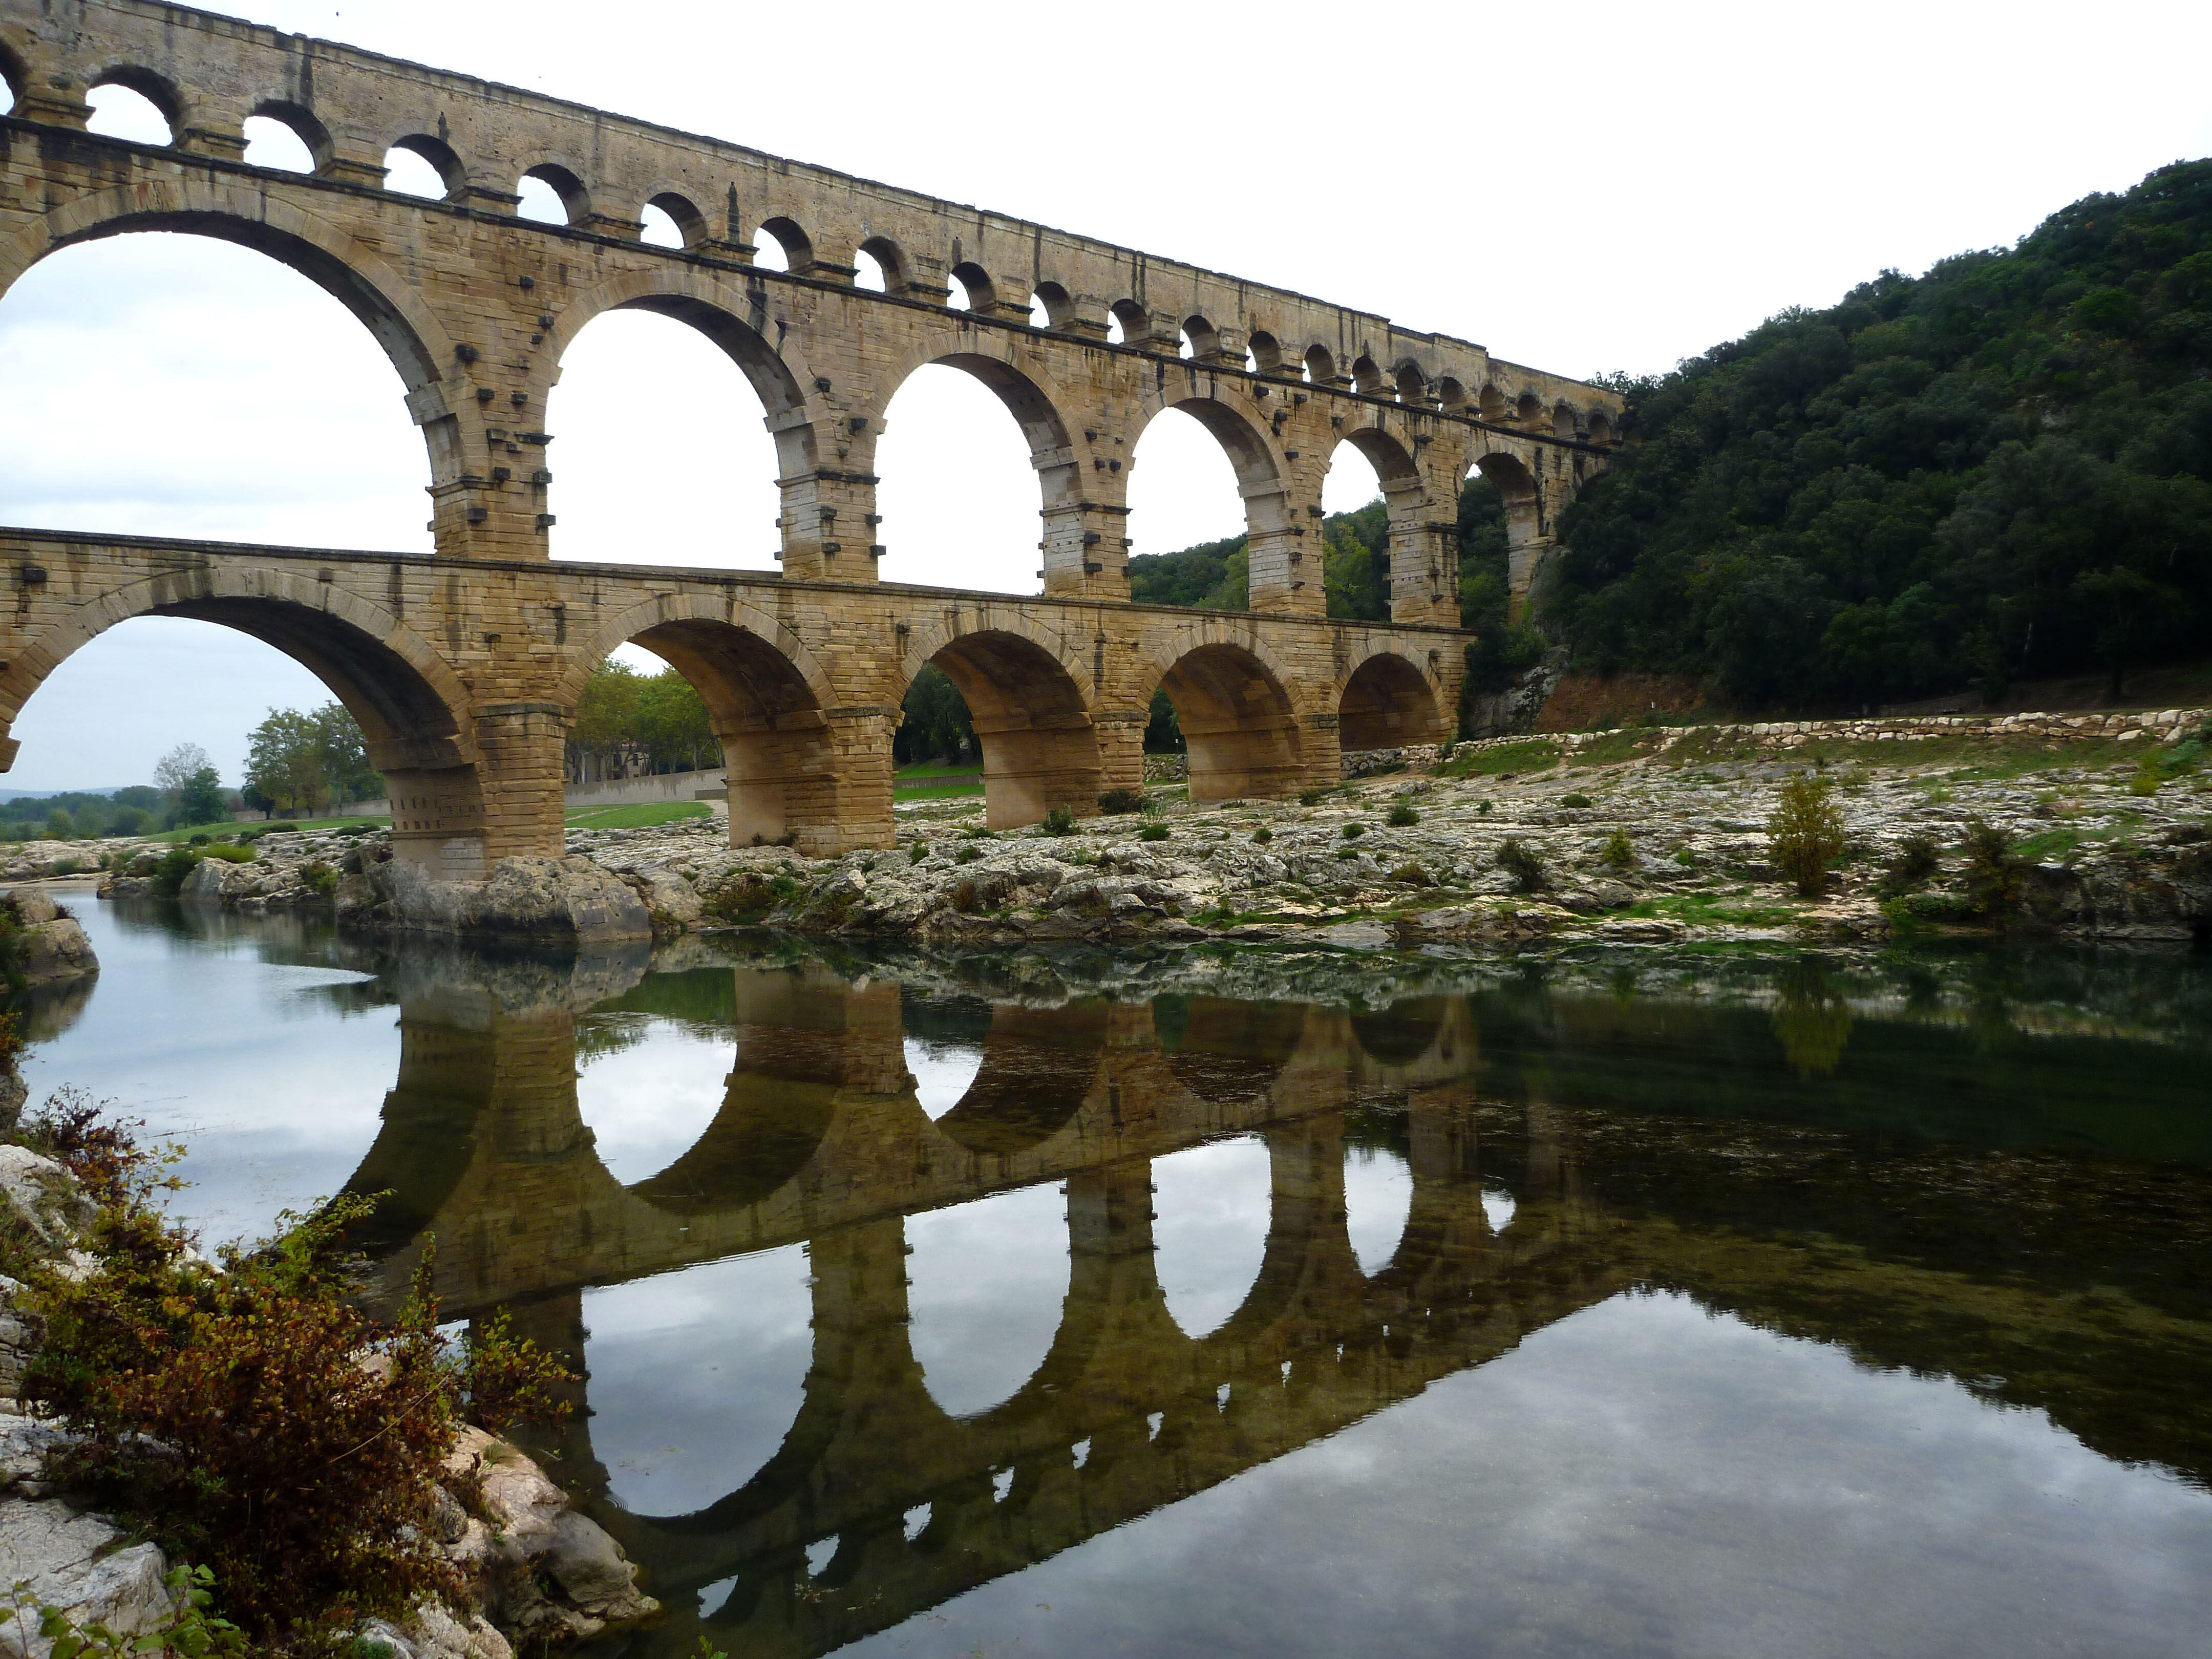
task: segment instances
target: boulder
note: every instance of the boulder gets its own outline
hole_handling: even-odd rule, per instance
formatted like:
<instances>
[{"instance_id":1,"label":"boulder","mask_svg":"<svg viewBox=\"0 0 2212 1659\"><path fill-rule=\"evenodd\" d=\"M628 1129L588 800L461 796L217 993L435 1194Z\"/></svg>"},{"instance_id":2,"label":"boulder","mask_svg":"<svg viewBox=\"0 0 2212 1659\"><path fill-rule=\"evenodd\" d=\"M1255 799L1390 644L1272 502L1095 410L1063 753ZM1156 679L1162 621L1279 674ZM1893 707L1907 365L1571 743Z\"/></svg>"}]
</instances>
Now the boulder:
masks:
<instances>
[{"instance_id":1,"label":"boulder","mask_svg":"<svg viewBox=\"0 0 2212 1659\"><path fill-rule=\"evenodd\" d=\"M342 880L337 898L340 924L380 932L437 933L566 945L650 939L653 921L643 901L621 878L581 858L510 858L500 860L483 884L439 881L410 863L389 856Z\"/></svg>"},{"instance_id":2,"label":"boulder","mask_svg":"<svg viewBox=\"0 0 2212 1659\"><path fill-rule=\"evenodd\" d=\"M162 1579L168 1565L160 1548L149 1542L125 1547L125 1534L100 1516L77 1513L58 1500L0 1499L0 1583L21 1585L32 1606L57 1606L81 1627L96 1622L126 1638L142 1633L158 1625L173 1609ZM38 1635L36 1616L0 1621L0 1654L22 1659L47 1659L53 1644Z\"/></svg>"},{"instance_id":3,"label":"boulder","mask_svg":"<svg viewBox=\"0 0 2212 1659\"><path fill-rule=\"evenodd\" d=\"M648 863L613 866L614 871L635 894L647 910L653 938L669 938L690 930L700 921L702 911L700 896L690 882L664 866Z\"/></svg>"},{"instance_id":4,"label":"boulder","mask_svg":"<svg viewBox=\"0 0 2212 1659\"><path fill-rule=\"evenodd\" d=\"M3 899L18 928L15 963L27 989L87 978L100 971L97 959L81 925L46 893L34 889L16 889Z\"/></svg>"}]
</instances>

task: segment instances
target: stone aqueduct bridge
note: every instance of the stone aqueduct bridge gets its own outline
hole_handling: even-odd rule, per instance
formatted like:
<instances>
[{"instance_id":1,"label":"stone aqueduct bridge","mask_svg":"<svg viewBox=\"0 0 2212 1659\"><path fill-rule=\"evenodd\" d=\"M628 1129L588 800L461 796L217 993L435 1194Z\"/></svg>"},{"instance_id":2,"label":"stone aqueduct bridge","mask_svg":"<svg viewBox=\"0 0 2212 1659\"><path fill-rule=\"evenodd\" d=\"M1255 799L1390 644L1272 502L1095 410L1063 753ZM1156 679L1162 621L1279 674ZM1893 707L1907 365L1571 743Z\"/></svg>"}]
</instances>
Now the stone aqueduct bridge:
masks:
<instances>
[{"instance_id":1,"label":"stone aqueduct bridge","mask_svg":"<svg viewBox=\"0 0 2212 1659\"><path fill-rule=\"evenodd\" d=\"M731 1470L733 1492L696 1515L647 1517L603 1502L598 1509L683 1623L700 1588L738 1578L713 1622L719 1644L745 1652L823 1653L1313 1441L1515 1346L1524 1334L1621 1289L1632 1277L1541 1133L1479 1168L1467 1107L1475 1054L1464 999L1434 999L1358 1019L1325 1009L1194 1000L1170 1049L1143 1004L993 1008L976 1077L959 1103L932 1122L904 1062L902 987L810 972L720 968L693 975L735 979L731 1070L722 1110L690 1151L657 1176L625 1188L601 1166L577 1107L575 1020L565 1007L513 1012L489 997L447 989L402 1000L403 1069L355 1189L396 1189L384 1285L401 1295L428 1237L447 1317L507 1308L517 1326L584 1371L580 1291L744 1251L805 1243L810 1251L814 1351L800 1408L777 1453L759 1471ZM978 1416L952 1419L934 1401L909 1346L904 1215L1052 1180L1066 1188L1070 1285L1059 1330L1037 1370L1012 1397ZM1263 1263L1243 1305L1218 1330L1194 1340L1170 1317L1153 1264L1151 1160L1240 1129L1265 1136L1273 1180ZM1346 1122L1375 1104L1364 1131L1389 1136L1413 1174L1409 1217L1390 1262L1364 1273L1346 1231ZM605 1497L607 1481L581 1409L556 1446L563 1477ZM1500 1232L1482 1207L1483 1186L1513 1188L1520 1207ZM806 1551L835 1539L829 1565L811 1572Z\"/></svg>"},{"instance_id":2,"label":"stone aqueduct bridge","mask_svg":"<svg viewBox=\"0 0 2212 1659\"><path fill-rule=\"evenodd\" d=\"M0 124L0 295L42 257L79 242L137 231L191 232L252 246L321 283L369 328L399 374L427 447L435 556L416 558L0 531L9 604L0 633L0 721L10 722L53 667L109 626L142 614L193 617L236 626L302 660L355 712L390 783L400 854L450 878L473 878L500 856L559 853L562 739L583 680L612 647L635 639L675 663L705 696L728 755L732 837L787 834L815 853L890 840L890 740L905 684L934 660L968 697L985 750L989 817L1008 825L1139 781L1139 735L1156 687L1176 701L1200 798L1279 792L1335 775L1340 751L1435 736L1451 719L1462 673L1455 523L1461 484L1479 468L1507 499L1516 588L1524 593L1564 501L1606 462L1618 401L1605 391L1493 359L1481 347L1292 293L538 95L185 9L131 0L0 0L0 65L13 105ZM567 344L598 315L627 307L681 319L719 344L758 392L779 456L781 575L549 563L555 499L546 407ZM928 364L958 367L994 390L1025 434L1040 483L1042 595L1023 599L878 584L874 455L893 394ZM1139 436L1167 409L1194 415L1224 447L1247 507L1251 614L1170 612L1128 604L1126 487ZM1369 627L1325 619L1320 535L1323 477L1346 442L1374 463L1389 506L1392 623ZM160 148L88 134L87 93L125 84L162 110L174 142ZM246 166L243 124L258 114L290 126L315 161L307 174ZM395 147L428 159L447 185L435 201L383 188ZM522 179L547 181L565 204L566 225L517 217ZM646 205L671 216L683 247L641 240ZM884 273L880 292L854 283L863 253ZM653 480L641 488L711 489L713 481ZM787 270L755 260L773 242Z\"/></svg>"}]
</instances>

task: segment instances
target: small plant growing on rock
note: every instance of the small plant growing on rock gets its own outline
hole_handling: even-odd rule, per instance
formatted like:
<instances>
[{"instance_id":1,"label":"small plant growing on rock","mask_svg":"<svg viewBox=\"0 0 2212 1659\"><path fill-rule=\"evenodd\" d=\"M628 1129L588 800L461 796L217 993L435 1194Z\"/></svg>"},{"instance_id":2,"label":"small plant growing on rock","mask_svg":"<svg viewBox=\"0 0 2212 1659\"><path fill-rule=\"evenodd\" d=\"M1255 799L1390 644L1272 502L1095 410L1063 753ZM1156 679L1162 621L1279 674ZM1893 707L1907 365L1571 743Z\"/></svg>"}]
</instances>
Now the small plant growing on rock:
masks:
<instances>
[{"instance_id":1,"label":"small plant growing on rock","mask_svg":"<svg viewBox=\"0 0 2212 1659\"><path fill-rule=\"evenodd\" d=\"M1941 872L1940 851L1932 838L1920 833L1908 837L1887 866L1880 886L1886 896L1896 896L1923 887Z\"/></svg>"},{"instance_id":2,"label":"small plant growing on rock","mask_svg":"<svg viewBox=\"0 0 2212 1659\"><path fill-rule=\"evenodd\" d=\"M319 860L305 865L300 872L301 880L309 890L319 895L328 896L335 892L338 880L337 871Z\"/></svg>"},{"instance_id":3,"label":"small plant growing on rock","mask_svg":"<svg viewBox=\"0 0 2212 1659\"><path fill-rule=\"evenodd\" d=\"M1347 841L1358 839L1365 833L1365 826L1362 823L1355 822L1345 824L1341 830L1342 837Z\"/></svg>"},{"instance_id":4,"label":"small plant growing on rock","mask_svg":"<svg viewBox=\"0 0 2212 1659\"><path fill-rule=\"evenodd\" d=\"M1168 826L1162 823L1152 823L1146 825L1139 831L1139 839L1147 842L1161 842L1170 838Z\"/></svg>"},{"instance_id":5,"label":"small plant growing on rock","mask_svg":"<svg viewBox=\"0 0 2212 1659\"><path fill-rule=\"evenodd\" d=\"M1592 805L1592 798L1586 793L1574 791L1562 797L1559 804L1564 807L1572 809L1587 809Z\"/></svg>"},{"instance_id":6,"label":"small plant growing on rock","mask_svg":"<svg viewBox=\"0 0 2212 1659\"><path fill-rule=\"evenodd\" d=\"M1251 837L1253 844L1264 846L1271 842L1273 837L1271 829L1263 825L1255 830Z\"/></svg>"},{"instance_id":7,"label":"small plant growing on rock","mask_svg":"<svg viewBox=\"0 0 2212 1659\"><path fill-rule=\"evenodd\" d=\"M2021 895L2023 862L2014 849L2011 836L1978 817L1970 823L1964 843L1966 862L1965 878L1968 902L1975 914L1991 920L2002 920L2018 908Z\"/></svg>"},{"instance_id":8,"label":"small plant growing on rock","mask_svg":"<svg viewBox=\"0 0 2212 1659\"><path fill-rule=\"evenodd\" d=\"M1101 813L1109 816L1121 816L1140 812L1145 809L1146 802L1142 791L1122 787L1118 787L1103 793L1097 798Z\"/></svg>"},{"instance_id":9,"label":"small plant growing on rock","mask_svg":"<svg viewBox=\"0 0 2212 1659\"><path fill-rule=\"evenodd\" d=\"M910 865L918 865L923 862L928 855L929 849L928 843L925 840L917 839L909 845L908 857Z\"/></svg>"},{"instance_id":10,"label":"small plant growing on rock","mask_svg":"<svg viewBox=\"0 0 2212 1659\"><path fill-rule=\"evenodd\" d=\"M1490 816L1493 810L1493 802L1486 799L1480 802L1477 811L1480 816Z\"/></svg>"},{"instance_id":11,"label":"small plant growing on rock","mask_svg":"<svg viewBox=\"0 0 2212 1659\"><path fill-rule=\"evenodd\" d=\"M1053 836L1066 836L1076 832L1076 822L1071 807L1065 804L1057 804L1049 808L1042 823L1045 834Z\"/></svg>"},{"instance_id":12,"label":"small plant growing on rock","mask_svg":"<svg viewBox=\"0 0 2212 1659\"><path fill-rule=\"evenodd\" d=\"M1685 846L1677 849L1673 855L1674 862L1686 869L1695 869L1699 862L1697 854L1691 848Z\"/></svg>"},{"instance_id":13,"label":"small plant growing on rock","mask_svg":"<svg viewBox=\"0 0 2212 1659\"><path fill-rule=\"evenodd\" d=\"M1425 889L1434 884L1432 878L1419 863L1408 863L1390 872L1389 879L1395 882Z\"/></svg>"},{"instance_id":14,"label":"small plant growing on rock","mask_svg":"<svg viewBox=\"0 0 2212 1659\"><path fill-rule=\"evenodd\" d=\"M1326 788L1314 787L1301 791L1297 798L1301 805L1309 807L1318 805L1327 796L1329 792Z\"/></svg>"},{"instance_id":15,"label":"small plant growing on rock","mask_svg":"<svg viewBox=\"0 0 2212 1659\"><path fill-rule=\"evenodd\" d=\"M1498 850L1493 859L1494 866L1511 877L1518 890L1527 894L1544 890L1549 884L1548 874L1540 857L1516 837L1509 836Z\"/></svg>"},{"instance_id":16,"label":"small plant growing on rock","mask_svg":"<svg viewBox=\"0 0 2212 1659\"><path fill-rule=\"evenodd\" d=\"M1600 854L1601 861L1607 867L1618 872L1626 872L1635 867L1636 857L1632 842L1624 830L1616 828L1605 842Z\"/></svg>"},{"instance_id":17,"label":"small plant growing on rock","mask_svg":"<svg viewBox=\"0 0 2212 1659\"><path fill-rule=\"evenodd\" d=\"M1841 813L1832 799L1832 781L1802 773L1784 784L1769 824L1769 859L1803 897L1817 896L1826 890L1831 879L1830 866L1843 855L1846 844Z\"/></svg>"},{"instance_id":18,"label":"small plant growing on rock","mask_svg":"<svg viewBox=\"0 0 2212 1659\"><path fill-rule=\"evenodd\" d=\"M1409 827L1418 824L1420 819L1419 811L1408 802L1400 799L1391 805L1386 816L1386 823L1392 827Z\"/></svg>"},{"instance_id":19,"label":"small plant growing on rock","mask_svg":"<svg viewBox=\"0 0 2212 1659\"><path fill-rule=\"evenodd\" d=\"M977 861L983 856L981 849L972 844L961 847L956 855L955 862L959 865L965 865Z\"/></svg>"}]
</instances>

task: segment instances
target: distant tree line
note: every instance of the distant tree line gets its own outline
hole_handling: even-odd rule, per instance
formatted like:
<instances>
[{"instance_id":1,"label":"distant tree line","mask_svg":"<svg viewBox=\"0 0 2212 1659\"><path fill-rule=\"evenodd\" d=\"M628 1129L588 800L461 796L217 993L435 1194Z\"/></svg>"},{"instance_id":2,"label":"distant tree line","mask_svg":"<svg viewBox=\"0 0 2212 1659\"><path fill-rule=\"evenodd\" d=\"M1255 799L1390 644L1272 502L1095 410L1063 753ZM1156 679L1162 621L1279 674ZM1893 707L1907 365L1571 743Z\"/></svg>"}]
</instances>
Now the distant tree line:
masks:
<instances>
[{"instance_id":1,"label":"distant tree line","mask_svg":"<svg viewBox=\"0 0 2212 1659\"><path fill-rule=\"evenodd\" d=\"M617 763L632 755L641 757L643 771L657 774L708 769L722 764L723 754L703 701L690 683L672 667L647 676L617 660L603 663L585 684L567 741L570 776L582 776L581 760L596 754L617 776L623 771Z\"/></svg>"},{"instance_id":2,"label":"distant tree line","mask_svg":"<svg viewBox=\"0 0 2212 1659\"><path fill-rule=\"evenodd\" d=\"M2054 215L2012 248L1962 253L1913 278L1887 270L1826 309L1795 309L1655 379L1617 380L1628 402L1620 431L1635 441L1563 516L1564 554L1545 614L1584 669L1638 668L1710 675L1739 705L1854 705L1976 686L1994 698L2011 681L2088 671L2107 673L2116 693L2131 666L2204 651L2212 614L2212 161L2162 167L2124 195L2092 195Z\"/></svg>"}]
</instances>

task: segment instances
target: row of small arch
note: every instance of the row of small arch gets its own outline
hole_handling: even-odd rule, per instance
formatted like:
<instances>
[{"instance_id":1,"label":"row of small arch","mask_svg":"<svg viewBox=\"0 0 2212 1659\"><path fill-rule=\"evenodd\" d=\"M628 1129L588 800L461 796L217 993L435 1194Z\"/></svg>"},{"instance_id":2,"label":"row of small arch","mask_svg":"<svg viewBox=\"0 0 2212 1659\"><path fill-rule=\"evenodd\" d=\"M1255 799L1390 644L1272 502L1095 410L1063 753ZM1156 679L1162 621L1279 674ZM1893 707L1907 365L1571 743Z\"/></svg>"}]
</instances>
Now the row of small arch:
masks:
<instances>
[{"instance_id":1,"label":"row of small arch","mask_svg":"<svg viewBox=\"0 0 2212 1659\"><path fill-rule=\"evenodd\" d=\"M1297 352L1263 329L1247 337L1241 367L1252 373L1338 386L1411 406L1439 408L1565 439L1607 444L1613 440L1610 422L1601 410L1584 416L1565 398L1550 404L1532 390L1511 398L1492 383L1473 391L1452 375L1431 376L1410 356L1385 368L1364 352L1347 364L1322 343ZM851 267L821 260L806 231L787 216L770 216L757 227L753 262L765 268L844 277L859 286L988 314L1007 313L994 278L972 260L954 263L941 290L918 280L902 248L882 234L860 243ZM689 249L720 246L702 210L672 189L653 195L633 221L597 215L586 185L568 167L548 161L523 173L513 198L524 217L616 231L633 229L649 245ZM1133 298L1111 302L1103 318L1088 317L1064 285L1048 280L1036 283L1028 298L1031 325L1077 332L1116 343L1152 340L1164 333L1159 319ZM466 192L465 169L450 144L426 133L397 139L385 155L386 187L401 194L456 201ZM331 168L335 148L328 131L313 113L297 104L270 99L256 106L242 136L252 143L281 131L298 146L290 158L266 161L273 169L318 174ZM155 74L125 65L106 70L89 89L118 87L143 100L167 130L161 142L173 143L182 106L174 88ZM1237 368L1234 349L1206 316L1194 313L1179 323L1176 348L1186 357ZM19 69L0 58L12 94L21 80Z\"/></svg>"}]
</instances>

